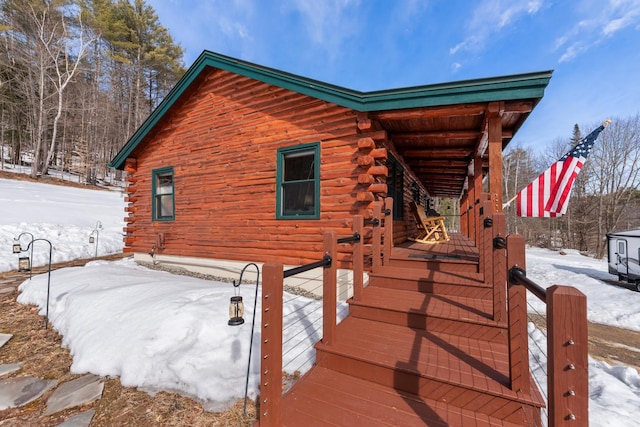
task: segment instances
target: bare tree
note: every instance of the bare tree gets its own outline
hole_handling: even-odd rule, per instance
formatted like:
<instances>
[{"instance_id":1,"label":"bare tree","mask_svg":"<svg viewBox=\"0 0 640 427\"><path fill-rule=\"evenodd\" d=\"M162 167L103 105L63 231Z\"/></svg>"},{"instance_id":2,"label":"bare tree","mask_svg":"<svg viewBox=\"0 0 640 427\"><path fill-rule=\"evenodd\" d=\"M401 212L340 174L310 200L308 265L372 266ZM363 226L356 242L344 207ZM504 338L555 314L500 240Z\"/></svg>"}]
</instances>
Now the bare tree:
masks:
<instances>
[{"instance_id":1,"label":"bare tree","mask_svg":"<svg viewBox=\"0 0 640 427\"><path fill-rule=\"evenodd\" d=\"M596 255L602 257L606 249L605 233L615 231L620 225L620 220L624 216L634 200L640 185L640 114L626 119L617 118L601 133L590 157L594 171L593 178L587 184L587 191L597 198L597 234Z\"/></svg>"}]
</instances>

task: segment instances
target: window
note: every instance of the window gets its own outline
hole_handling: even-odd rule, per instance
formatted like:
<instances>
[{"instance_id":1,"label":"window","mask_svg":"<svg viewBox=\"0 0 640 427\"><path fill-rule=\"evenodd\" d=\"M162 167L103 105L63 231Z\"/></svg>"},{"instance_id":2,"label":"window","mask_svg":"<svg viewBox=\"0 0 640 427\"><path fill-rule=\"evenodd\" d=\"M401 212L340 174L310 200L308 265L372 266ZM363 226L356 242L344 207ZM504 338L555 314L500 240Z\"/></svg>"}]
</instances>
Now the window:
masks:
<instances>
[{"instance_id":1,"label":"window","mask_svg":"<svg viewBox=\"0 0 640 427\"><path fill-rule=\"evenodd\" d=\"M173 167L166 167L168 168L157 169L152 171L153 186L152 190L153 194L152 209L153 220L161 221L174 220L175 216L174 185L174 174Z\"/></svg>"},{"instance_id":2,"label":"window","mask_svg":"<svg viewBox=\"0 0 640 427\"><path fill-rule=\"evenodd\" d=\"M292 147L279 149L277 155L277 171L276 218L281 219L294 219L299 218L316 219L320 218L319 193L320 188L319 181L319 143L315 143Z\"/></svg>"},{"instance_id":3,"label":"window","mask_svg":"<svg viewBox=\"0 0 640 427\"><path fill-rule=\"evenodd\" d=\"M399 220L403 219L404 189L404 169L400 163L390 154L387 161L388 174L387 181L388 196L393 198L393 215L395 220Z\"/></svg>"},{"instance_id":4,"label":"window","mask_svg":"<svg viewBox=\"0 0 640 427\"><path fill-rule=\"evenodd\" d=\"M619 240L618 243L618 252L620 255L624 255L625 254L626 246L626 242L624 241Z\"/></svg>"}]
</instances>

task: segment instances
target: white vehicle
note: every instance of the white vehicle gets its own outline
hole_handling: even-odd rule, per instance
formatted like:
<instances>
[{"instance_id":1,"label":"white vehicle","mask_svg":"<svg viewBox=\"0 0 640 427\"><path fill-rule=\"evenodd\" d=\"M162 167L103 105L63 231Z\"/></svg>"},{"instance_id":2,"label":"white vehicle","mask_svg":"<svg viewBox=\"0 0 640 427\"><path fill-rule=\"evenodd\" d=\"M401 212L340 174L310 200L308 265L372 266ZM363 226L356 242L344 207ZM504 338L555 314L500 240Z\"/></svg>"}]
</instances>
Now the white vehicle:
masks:
<instances>
[{"instance_id":1,"label":"white vehicle","mask_svg":"<svg viewBox=\"0 0 640 427\"><path fill-rule=\"evenodd\" d=\"M626 231L607 233L608 259L608 269L610 274L617 275L619 280L635 284L635 289L640 293L640 266L639 262L640 256L640 229Z\"/></svg>"}]
</instances>

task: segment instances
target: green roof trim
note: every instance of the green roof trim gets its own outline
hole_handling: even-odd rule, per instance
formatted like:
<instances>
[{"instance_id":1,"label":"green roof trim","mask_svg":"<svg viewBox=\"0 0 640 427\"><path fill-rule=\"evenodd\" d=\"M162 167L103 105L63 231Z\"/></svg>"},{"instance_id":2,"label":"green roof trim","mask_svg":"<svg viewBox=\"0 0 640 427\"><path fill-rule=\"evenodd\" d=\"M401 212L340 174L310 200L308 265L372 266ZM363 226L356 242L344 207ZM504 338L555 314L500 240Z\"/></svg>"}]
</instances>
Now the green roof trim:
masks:
<instances>
[{"instance_id":1,"label":"green roof trim","mask_svg":"<svg viewBox=\"0 0 640 427\"><path fill-rule=\"evenodd\" d=\"M131 137L108 166L119 169L123 168L126 159L163 116L206 67L221 69L358 111L367 112L423 107L521 99L542 98L552 75L552 70L530 73L460 81L454 82L367 92L361 92L326 83L244 61L205 50L197 59L159 105Z\"/></svg>"}]
</instances>

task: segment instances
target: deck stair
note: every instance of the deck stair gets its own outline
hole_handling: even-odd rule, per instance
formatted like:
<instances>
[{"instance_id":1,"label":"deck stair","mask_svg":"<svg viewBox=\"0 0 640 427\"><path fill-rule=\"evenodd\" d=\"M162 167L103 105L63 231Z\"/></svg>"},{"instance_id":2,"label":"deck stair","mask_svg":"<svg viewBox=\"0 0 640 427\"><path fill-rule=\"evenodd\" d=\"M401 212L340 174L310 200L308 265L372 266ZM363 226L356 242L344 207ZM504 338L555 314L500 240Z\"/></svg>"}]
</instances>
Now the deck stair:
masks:
<instances>
[{"instance_id":1,"label":"deck stair","mask_svg":"<svg viewBox=\"0 0 640 427\"><path fill-rule=\"evenodd\" d=\"M350 299L350 315L338 325L333 342L316 344L316 364L283 398L283 425L329 425L406 426L417 425L440 426L500 426L537 425L542 399L536 390L532 396L516 393L509 388L508 348L506 326L492 321L492 288L473 275L466 279L454 272L438 271L427 274L427 269L386 266L370 276L369 284L358 301Z\"/></svg>"}]
</instances>

